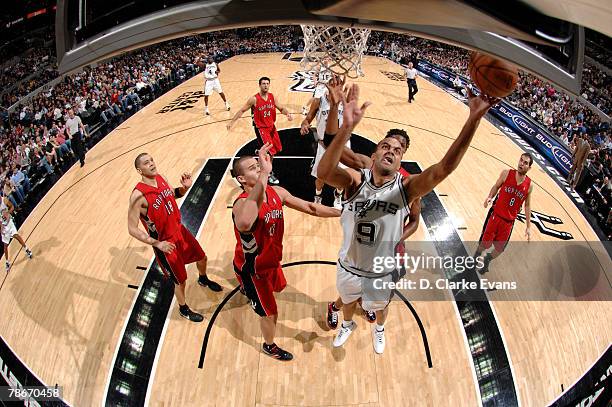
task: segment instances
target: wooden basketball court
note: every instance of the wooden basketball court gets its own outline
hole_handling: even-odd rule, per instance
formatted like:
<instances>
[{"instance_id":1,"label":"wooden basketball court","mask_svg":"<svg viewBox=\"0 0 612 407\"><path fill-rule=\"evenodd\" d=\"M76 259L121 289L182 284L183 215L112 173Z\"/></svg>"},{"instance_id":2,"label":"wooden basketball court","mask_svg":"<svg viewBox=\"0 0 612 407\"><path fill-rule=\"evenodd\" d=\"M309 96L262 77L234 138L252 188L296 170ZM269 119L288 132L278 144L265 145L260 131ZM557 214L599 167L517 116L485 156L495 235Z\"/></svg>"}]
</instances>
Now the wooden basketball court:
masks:
<instances>
[{"instance_id":1,"label":"wooden basketball court","mask_svg":"<svg viewBox=\"0 0 612 407\"><path fill-rule=\"evenodd\" d=\"M278 54L240 55L222 63L221 84L233 107L229 113L216 93L210 99L211 116L203 116L204 101L201 93L204 81L200 75L180 85L129 118L88 153L86 167L70 169L33 211L20 230L35 254L30 261L11 244L15 264L0 289L0 333L19 357L46 384L64 386L64 399L74 406L104 405L111 367L137 292L127 285L141 287L145 269L152 261L153 251L127 234L127 200L139 177L132 164L140 151L152 154L160 172L176 185L183 170L197 174L209 158L230 158L254 137L250 116L245 113L229 134L224 126L238 108L258 90L257 79L269 75L272 93L295 114L293 122L278 114L277 129L300 127L301 110L311 93L289 91L300 65ZM209 274L225 288L221 294L197 286L195 265L188 268L187 302L208 318L200 325L182 320L174 303L167 317L151 373L147 398L150 405L323 406L476 405L483 402L476 379L474 362L457 308L449 291L447 301L412 301L426 331L433 364L428 368L418 324L403 302L393 301L387 325L387 347L383 356L373 353L369 323L357 316L358 329L343 348L332 348L333 333L326 328L324 318L327 302L335 298L335 265L342 234L338 219L317 219L285 209L284 263L299 263L285 268L288 288L278 296L279 322L277 343L296 355L291 363L280 363L262 354L258 319L243 296L236 294L217 313L209 335L202 369L198 365L209 319L237 284L231 264L235 242L229 207L240 191L226 170L204 218L198 237L208 255ZM610 343L612 311L604 299L610 297L610 259L587 222L557 185L535 162L529 174L534 182L533 210L562 219L561 228L590 250L582 251L585 261L597 264L596 295L583 298L590 301L494 301L510 299L494 292L490 297L512 370L521 405L545 405L581 376ZM416 161L423 169L440 159L460 130L468 111L465 105L421 78L416 102L408 105L406 83L390 79L401 67L382 58L365 57L365 77L359 80L363 99L374 102L355 132L376 143L389 128L405 128L411 136L411 148L403 159ZM458 169L435 190L462 240L478 241L487 211L481 205L501 170L516 166L521 150L489 122L482 121L471 147ZM422 223L411 241L431 240L437 230ZM517 222L511 241L524 241L524 225ZM534 229L533 242L555 240ZM539 269L526 267L516 272L537 275ZM312 185L310 176L302 181Z\"/></svg>"}]
</instances>

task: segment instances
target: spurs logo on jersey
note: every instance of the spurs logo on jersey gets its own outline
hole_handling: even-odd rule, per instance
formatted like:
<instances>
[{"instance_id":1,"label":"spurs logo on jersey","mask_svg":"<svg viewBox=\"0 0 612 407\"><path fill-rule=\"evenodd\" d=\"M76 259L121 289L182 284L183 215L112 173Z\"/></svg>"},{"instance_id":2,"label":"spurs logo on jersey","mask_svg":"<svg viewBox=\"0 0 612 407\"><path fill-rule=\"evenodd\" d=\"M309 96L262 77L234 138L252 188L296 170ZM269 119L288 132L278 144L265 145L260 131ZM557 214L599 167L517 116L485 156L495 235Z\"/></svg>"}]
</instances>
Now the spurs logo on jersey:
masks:
<instances>
[{"instance_id":1,"label":"spurs logo on jersey","mask_svg":"<svg viewBox=\"0 0 612 407\"><path fill-rule=\"evenodd\" d=\"M404 223L409 214L408 201L402 183L402 178L399 173L390 181L379 187L372 184L372 173L370 169L362 170L362 182L355 194L346 201L341 217L341 223L343 230L343 241L339 254L339 264L344 268L354 274L367 277L376 277L392 273L394 268L386 268L379 273L373 271L374 257L391 257L395 255L395 246L402 236Z\"/></svg>"}]
</instances>

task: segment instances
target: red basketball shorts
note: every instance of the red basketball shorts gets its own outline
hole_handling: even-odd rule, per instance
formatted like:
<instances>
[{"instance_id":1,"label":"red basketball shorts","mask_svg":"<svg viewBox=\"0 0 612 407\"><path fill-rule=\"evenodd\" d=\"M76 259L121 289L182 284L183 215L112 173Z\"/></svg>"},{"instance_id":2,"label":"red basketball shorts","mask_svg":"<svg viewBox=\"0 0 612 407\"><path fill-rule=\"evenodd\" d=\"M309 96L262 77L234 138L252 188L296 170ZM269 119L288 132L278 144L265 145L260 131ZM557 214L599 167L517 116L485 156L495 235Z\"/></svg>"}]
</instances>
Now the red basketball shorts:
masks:
<instances>
[{"instance_id":1,"label":"red basketball shorts","mask_svg":"<svg viewBox=\"0 0 612 407\"><path fill-rule=\"evenodd\" d=\"M503 252L511 235L514 223L513 221L509 221L501 218L491 210L486 218L480 240L481 246L486 249L487 249L494 245L496 252Z\"/></svg>"},{"instance_id":2,"label":"red basketball shorts","mask_svg":"<svg viewBox=\"0 0 612 407\"><path fill-rule=\"evenodd\" d=\"M176 247L171 253L165 253L158 249L154 248L156 259L164 274L171 277L175 284L181 284L186 281L187 277L185 265L202 260L206 255L199 243L191 233L181 224L181 231L177 236L167 240L173 243Z\"/></svg>"},{"instance_id":3,"label":"red basketball shorts","mask_svg":"<svg viewBox=\"0 0 612 407\"><path fill-rule=\"evenodd\" d=\"M278 133L275 127L263 128L256 128L256 134L257 134L261 144L271 143L272 147L269 153L273 156L277 154L278 152L282 151L282 146L280 138Z\"/></svg>"},{"instance_id":4,"label":"red basketball shorts","mask_svg":"<svg viewBox=\"0 0 612 407\"><path fill-rule=\"evenodd\" d=\"M258 315L264 317L278 314L277 304L274 296L274 292L280 292L286 287L287 283L283 272L281 268L258 271L253 275L247 272L243 272L235 267L235 272L240 284L244 289L247 297L250 301L253 309Z\"/></svg>"}]
</instances>

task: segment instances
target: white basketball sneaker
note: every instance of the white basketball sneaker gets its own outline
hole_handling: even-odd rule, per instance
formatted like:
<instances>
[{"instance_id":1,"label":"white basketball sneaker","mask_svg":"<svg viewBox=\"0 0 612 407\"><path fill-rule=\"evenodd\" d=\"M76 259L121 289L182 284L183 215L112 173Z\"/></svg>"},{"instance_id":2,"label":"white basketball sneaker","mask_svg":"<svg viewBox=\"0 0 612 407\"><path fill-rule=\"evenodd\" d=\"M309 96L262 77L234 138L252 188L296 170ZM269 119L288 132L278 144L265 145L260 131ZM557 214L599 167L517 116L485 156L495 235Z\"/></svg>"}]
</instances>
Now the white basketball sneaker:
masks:
<instances>
[{"instance_id":1,"label":"white basketball sneaker","mask_svg":"<svg viewBox=\"0 0 612 407\"><path fill-rule=\"evenodd\" d=\"M343 206L342 205L342 193L338 194L337 191L334 191L334 202L333 206L335 209L342 210Z\"/></svg>"},{"instance_id":2,"label":"white basketball sneaker","mask_svg":"<svg viewBox=\"0 0 612 407\"><path fill-rule=\"evenodd\" d=\"M230 112L231 107L228 101L227 103L226 101L225 106L228 112L229 110Z\"/></svg>"},{"instance_id":3,"label":"white basketball sneaker","mask_svg":"<svg viewBox=\"0 0 612 407\"><path fill-rule=\"evenodd\" d=\"M315 195L314 198L314 203L319 204L323 203L322 202L322 197L319 195Z\"/></svg>"},{"instance_id":4,"label":"white basketball sneaker","mask_svg":"<svg viewBox=\"0 0 612 407\"><path fill-rule=\"evenodd\" d=\"M376 326L374 326L372 333L374 350L378 354L382 354L384 350L385 346L385 344L384 327L382 331L377 330Z\"/></svg>"},{"instance_id":5,"label":"white basketball sneaker","mask_svg":"<svg viewBox=\"0 0 612 407\"><path fill-rule=\"evenodd\" d=\"M339 347L343 345L347 340L351 333L357 328L357 324L353 321L349 321L351 322L346 326L342 323L340 330L337 335L334 339L333 342L333 346L335 347Z\"/></svg>"}]
</instances>

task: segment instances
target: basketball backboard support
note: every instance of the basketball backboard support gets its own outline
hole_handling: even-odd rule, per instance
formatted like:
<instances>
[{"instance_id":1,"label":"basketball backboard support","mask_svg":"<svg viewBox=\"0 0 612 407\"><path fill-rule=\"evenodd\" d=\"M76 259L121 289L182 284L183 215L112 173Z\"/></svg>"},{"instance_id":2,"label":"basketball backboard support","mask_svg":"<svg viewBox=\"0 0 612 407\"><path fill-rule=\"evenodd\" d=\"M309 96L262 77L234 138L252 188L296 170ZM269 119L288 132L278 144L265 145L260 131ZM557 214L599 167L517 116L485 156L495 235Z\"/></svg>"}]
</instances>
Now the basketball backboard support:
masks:
<instances>
[{"instance_id":1,"label":"basketball backboard support","mask_svg":"<svg viewBox=\"0 0 612 407\"><path fill-rule=\"evenodd\" d=\"M148 13L131 18L140 9L128 10L139 5L138 0L116 9L110 9L103 17L93 21L85 3L78 0L59 0L56 18L56 39L60 72L68 72L99 60L103 60L127 51L170 39L216 30L252 26L284 24L325 24L345 26L351 25L415 35L485 52L507 60L576 94L580 88L584 40L583 28L560 20L555 27L555 20L539 13L531 7L530 21L519 23L514 19L502 20L478 1L436 0L425 2L413 0L329 0L325 1L303 0L254 0L215 0L192 2L182 0L164 1L149 0L145 9ZM561 64L543 56L533 45L553 47L566 57L566 64ZM548 24L538 33L537 23L540 19ZM150 12L158 2L160 8ZM167 4L176 4L171 7L163 8ZM547 3L540 0L533 3Z\"/></svg>"}]
</instances>

